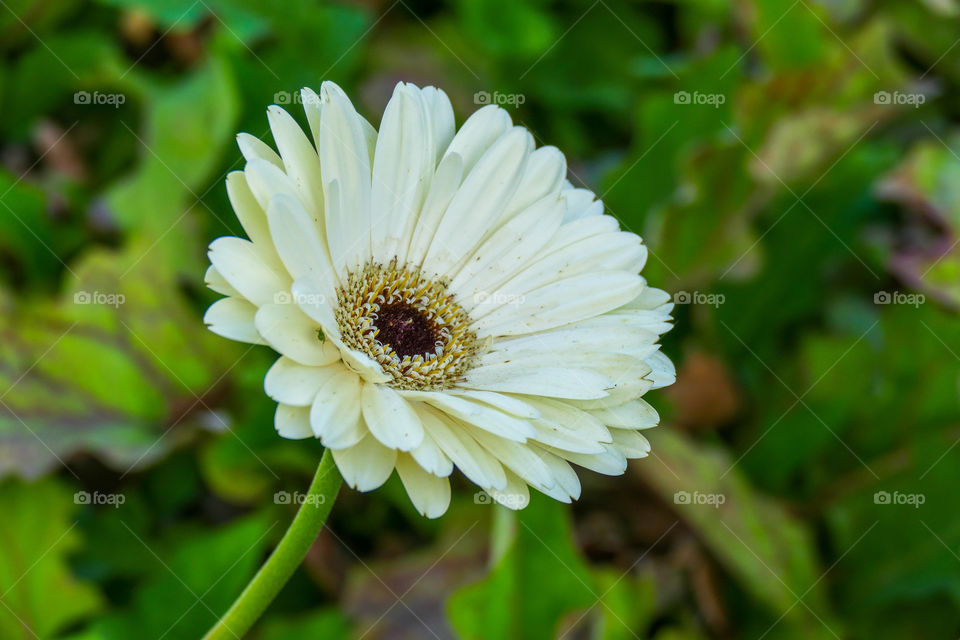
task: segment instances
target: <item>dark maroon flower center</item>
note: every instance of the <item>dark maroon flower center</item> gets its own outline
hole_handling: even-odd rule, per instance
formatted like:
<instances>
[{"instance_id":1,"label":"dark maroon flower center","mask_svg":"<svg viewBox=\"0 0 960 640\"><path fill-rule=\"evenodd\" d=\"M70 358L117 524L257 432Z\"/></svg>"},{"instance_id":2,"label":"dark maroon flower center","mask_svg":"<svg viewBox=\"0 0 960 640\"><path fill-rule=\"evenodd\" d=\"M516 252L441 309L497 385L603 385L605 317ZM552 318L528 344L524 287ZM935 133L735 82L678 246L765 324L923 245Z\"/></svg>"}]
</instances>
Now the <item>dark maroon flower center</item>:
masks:
<instances>
[{"instance_id":1,"label":"dark maroon flower center","mask_svg":"<svg viewBox=\"0 0 960 640\"><path fill-rule=\"evenodd\" d=\"M425 355L436 351L436 345L441 336L434 322L414 306L402 301L398 301L381 305L374 324L379 331L376 338L383 344L389 346L401 359L407 356Z\"/></svg>"}]
</instances>

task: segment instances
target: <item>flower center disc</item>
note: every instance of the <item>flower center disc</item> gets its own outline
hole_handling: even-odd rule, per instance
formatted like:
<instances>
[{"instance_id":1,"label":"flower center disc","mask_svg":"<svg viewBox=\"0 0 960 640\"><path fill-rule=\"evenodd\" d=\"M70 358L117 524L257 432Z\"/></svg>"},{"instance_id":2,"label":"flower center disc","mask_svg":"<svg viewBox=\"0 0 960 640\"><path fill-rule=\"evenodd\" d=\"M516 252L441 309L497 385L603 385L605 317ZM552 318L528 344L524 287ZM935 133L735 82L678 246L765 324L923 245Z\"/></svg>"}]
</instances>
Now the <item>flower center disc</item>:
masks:
<instances>
[{"instance_id":1,"label":"flower center disc","mask_svg":"<svg viewBox=\"0 0 960 640\"><path fill-rule=\"evenodd\" d=\"M436 390L450 387L462 379L476 352L476 337L470 326L470 318L447 291L446 283L425 277L416 267L397 267L396 260L387 265L370 262L358 271L349 273L345 285L338 291L338 305L335 315L345 344L374 358L393 379L389 384L397 388L415 390Z\"/></svg>"},{"instance_id":2,"label":"flower center disc","mask_svg":"<svg viewBox=\"0 0 960 640\"><path fill-rule=\"evenodd\" d=\"M380 342L391 347L395 353L401 357L424 355L434 352L436 346L441 340L437 327L418 309L412 305L402 301L382 304L376 318L377 338Z\"/></svg>"}]
</instances>

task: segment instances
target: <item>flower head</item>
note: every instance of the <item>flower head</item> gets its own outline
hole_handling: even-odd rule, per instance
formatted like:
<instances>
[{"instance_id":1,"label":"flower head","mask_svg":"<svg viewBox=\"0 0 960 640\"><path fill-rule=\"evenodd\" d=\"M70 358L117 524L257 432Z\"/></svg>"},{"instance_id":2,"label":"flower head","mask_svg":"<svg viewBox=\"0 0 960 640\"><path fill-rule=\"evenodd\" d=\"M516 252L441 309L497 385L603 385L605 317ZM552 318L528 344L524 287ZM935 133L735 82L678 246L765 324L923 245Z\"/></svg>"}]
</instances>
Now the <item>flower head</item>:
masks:
<instances>
[{"instance_id":1,"label":"flower head","mask_svg":"<svg viewBox=\"0 0 960 640\"><path fill-rule=\"evenodd\" d=\"M320 438L349 485L364 492L379 487L396 470L416 508L429 517L441 516L450 502L449 477L455 467L500 503L516 508L527 504L529 485L565 503L580 495L580 482L570 463L613 476L624 472L627 459L646 456L650 445L638 431L657 425L659 417L641 395L674 380L673 364L659 351L658 338L671 327L669 295L648 285L639 274L648 254L639 236L622 230L590 191L574 188L566 179L565 157L554 147L536 148L530 133L493 104L479 109L456 132L451 104L443 91L399 83L385 110L379 132L360 116L339 87L326 81L318 94L305 88L302 95L312 141L286 111L272 105L267 114L278 152L244 133L237 138L247 165L226 178L230 201L249 239L222 237L211 243L207 285L226 296L211 306L204 319L213 332L235 340L270 346L282 355L265 376L265 392L278 403L275 427L284 438Z\"/></svg>"}]
</instances>

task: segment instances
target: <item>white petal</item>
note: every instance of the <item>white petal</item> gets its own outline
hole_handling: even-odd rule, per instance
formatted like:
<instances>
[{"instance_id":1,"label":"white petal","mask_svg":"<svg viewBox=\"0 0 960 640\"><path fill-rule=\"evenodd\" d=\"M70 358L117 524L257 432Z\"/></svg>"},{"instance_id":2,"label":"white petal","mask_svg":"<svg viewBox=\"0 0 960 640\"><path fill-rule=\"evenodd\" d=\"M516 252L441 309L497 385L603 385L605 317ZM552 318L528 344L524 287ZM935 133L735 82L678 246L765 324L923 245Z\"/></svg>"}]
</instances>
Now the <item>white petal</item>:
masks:
<instances>
[{"instance_id":1,"label":"white petal","mask_svg":"<svg viewBox=\"0 0 960 640\"><path fill-rule=\"evenodd\" d=\"M420 445L424 436L422 424L416 413L404 397L390 387L367 383L363 388L361 398L364 418L371 433L386 446L404 451L408 451Z\"/></svg>"},{"instance_id":2,"label":"white petal","mask_svg":"<svg viewBox=\"0 0 960 640\"><path fill-rule=\"evenodd\" d=\"M662 290L651 287L646 287L636 299L625 305L626 308L637 309L656 310L668 314L673 309L672 296L668 293Z\"/></svg>"},{"instance_id":3,"label":"white petal","mask_svg":"<svg viewBox=\"0 0 960 640\"><path fill-rule=\"evenodd\" d=\"M425 430L424 437L420 445L410 451L410 454L423 469L432 474L441 477L447 477L452 473L453 467L453 463L434 439ZM417 413L423 424L423 418L420 412Z\"/></svg>"},{"instance_id":4,"label":"white petal","mask_svg":"<svg viewBox=\"0 0 960 640\"><path fill-rule=\"evenodd\" d=\"M529 419L538 418L541 414L534 406L514 396L492 392L458 388L448 390L451 394L476 400L516 416Z\"/></svg>"},{"instance_id":5,"label":"white petal","mask_svg":"<svg viewBox=\"0 0 960 640\"><path fill-rule=\"evenodd\" d=\"M323 367L305 366L285 357L281 357L269 369L264 380L264 387L268 396L280 403L298 407L306 407L311 405L319 389L330 378L330 372Z\"/></svg>"},{"instance_id":6,"label":"white petal","mask_svg":"<svg viewBox=\"0 0 960 640\"><path fill-rule=\"evenodd\" d=\"M431 124L436 155L433 164L438 164L454 136L455 132L455 123L453 109L447 94L436 87L428 86L421 89L421 94L428 110L429 120Z\"/></svg>"},{"instance_id":7,"label":"white petal","mask_svg":"<svg viewBox=\"0 0 960 640\"><path fill-rule=\"evenodd\" d=\"M298 407L279 404L275 413L275 428L280 436L289 439L303 439L313 437L313 433L310 427L309 414L309 407Z\"/></svg>"},{"instance_id":8,"label":"white petal","mask_svg":"<svg viewBox=\"0 0 960 640\"><path fill-rule=\"evenodd\" d=\"M284 194L278 194L272 200L268 210L268 218L272 237L278 253L286 268L293 278L311 277L315 283L323 284L323 294L325 298L333 299L338 279L332 266L326 244L314 220L311 220L300 202Z\"/></svg>"},{"instance_id":9,"label":"white petal","mask_svg":"<svg viewBox=\"0 0 960 640\"><path fill-rule=\"evenodd\" d=\"M270 258L275 262L275 255L264 209L255 198L249 186L245 172L241 171L233 171L228 174L226 180L226 187L229 201L248 238L252 241L257 249L272 254Z\"/></svg>"},{"instance_id":10,"label":"white petal","mask_svg":"<svg viewBox=\"0 0 960 640\"><path fill-rule=\"evenodd\" d=\"M365 354L347 347L342 341L334 314L335 299L331 302L322 292L325 287L310 275L299 279L293 283L292 289L293 299L305 313L323 328L325 337L333 343L340 350L340 356L349 367L360 375L366 382L374 384L388 382L392 379L377 362Z\"/></svg>"},{"instance_id":11,"label":"white petal","mask_svg":"<svg viewBox=\"0 0 960 640\"><path fill-rule=\"evenodd\" d=\"M467 423L494 434L513 440L521 442L535 435L535 431L528 421L508 414L501 410L465 397L442 392L429 392L407 391L402 393L410 399L425 402Z\"/></svg>"},{"instance_id":12,"label":"white petal","mask_svg":"<svg viewBox=\"0 0 960 640\"><path fill-rule=\"evenodd\" d=\"M542 358L545 353L560 358L569 358L568 362L588 362L583 355L591 356L598 353L634 353L655 340L658 336L647 331L629 326L624 322L618 323L610 316L600 316L594 320L606 321L591 325L590 320L542 332L497 340L489 351L478 358L475 366L484 366Z\"/></svg>"},{"instance_id":13,"label":"white petal","mask_svg":"<svg viewBox=\"0 0 960 640\"><path fill-rule=\"evenodd\" d=\"M225 296L238 297L242 297L223 277L211 264L205 273L204 277L205 285L212 290Z\"/></svg>"},{"instance_id":14,"label":"white petal","mask_svg":"<svg viewBox=\"0 0 960 640\"><path fill-rule=\"evenodd\" d=\"M275 150L258 138L247 133L241 133L237 135L237 143L241 153L247 161L258 159L266 160L279 168L283 169L283 163L280 157Z\"/></svg>"},{"instance_id":15,"label":"white petal","mask_svg":"<svg viewBox=\"0 0 960 640\"><path fill-rule=\"evenodd\" d=\"M473 317L480 318L505 305L519 306L526 301L527 293L564 279L576 276L587 276L598 273L623 271L632 274L638 273L646 256L646 250L638 236L623 231L589 237L582 241L573 243L561 250L545 255L538 256L527 264L514 276L493 292L484 303L471 310ZM637 288L635 293L639 294L642 288Z\"/></svg>"},{"instance_id":16,"label":"white petal","mask_svg":"<svg viewBox=\"0 0 960 640\"><path fill-rule=\"evenodd\" d=\"M560 224L561 212L557 199L550 196L539 201L511 219L480 245L476 252L453 279L450 286L453 291L467 292L469 297L462 300L464 308L469 311L473 306L484 301L495 288L519 269L547 243Z\"/></svg>"},{"instance_id":17,"label":"white petal","mask_svg":"<svg viewBox=\"0 0 960 640\"><path fill-rule=\"evenodd\" d=\"M596 439L587 437L576 429L569 429L564 425L541 421L534 421L533 424L537 431L536 441L566 451L589 454L601 453L605 450L603 444Z\"/></svg>"},{"instance_id":18,"label":"white petal","mask_svg":"<svg viewBox=\"0 0 960 640\"><path fill-rule=\"evenodd\" d=\"M319 157L306 135L290 114L274 104L267 109L268 120L287 175L294 184L302 199L311 207L307 210L314 212L318 219L322 218L323 206L322 178Z\"/></svg>"},{"instance_id":19,"label":"white petal","mask_svg":"<svg viewBox=\"0 0 960 640\"><path fill-rule=\"evenodd\" d=\"M357 445L344 449L330 449L335 461L347 485L360 491L371 491L381 486L390 476L394 468L397 455L396 450L385 447L373 435L367 435Z\"/></svg>"},{"instance_id":20,"label":"white petal","mask_svg":"<svg viewBox=\"0 0 960 640\"><path fill-rule=\"evenodd\" d=\"M597 399L573 399L569 401L576 406L585 409L593 409L617 406L641 396L652 387L653 383L647 378L652 370L646 362L630 359L634 361L626 368L619 372L612 387L607 389L608 396Z\"/></svg>"},{"instance_id":21,"label":"white petal","mask_svg":"<svg viewBox=\"0 0 960 640\"><path fill-rule=\"evenodd\" d=\"M446 151L445 157L451 154L457 154L462 158L464 171L469 172L493 143L510 129L512 122L508 113L500 107L495 105L488 105L476 111L467 119L453 138Z\"/></svg>"},{"instance_id":22,"label":"white petal","mask_svg":"<svg viewBox=\"0 0 960 640\"><path fill-rule=\"evenodd\" d=\"M501 490L490 488L485 488L488 494L499 504L513 510L519 510L525 508L529 503L530 498L528 484L513 473L508 471L506 486Z\"/></svg>"},{"instance_id":23,"label":"white petal","mask_svg":"<svg viewBox=\"0 0 960 640\"><path fill-rule=\"evenodd\" d=\"M442 160L435 173L412 235L407 254L409 264L422 265L437 229L449 205L460 186L463 174L463 160L458 154L449 154Z\"/></svg>"},{"instance_id":24,"label":"white petal","mask_svg":"<svg viewBox=\"0 0 960 640\"><path fill-rule=\"evenodd\" d=\"M606 445L606 452L599 454L582 454L569 452L546 446L546 450L550 451L562 458L593 471L604 475L615 476L622 475L627 467L627 459L616 445Z\"/></svg>"},{"instance_id":25,"label":"white petal","mask_svg":"<svg viewBox=\"0 0 960 640\"><path fill-rule=\"evenodd\" d=\"M567 173L566 161L564 156L556 147L546 146L535 150L530 154L525 172L518 189L513 197L504 209L504 213L500 222L510 218L540 200L548 196L557 196L557 201L562 202L559 194ZM559 218L562 218L565 207L560 206Z\"/></svg>"},{"instance_id":26,"label":"white petal","mask_svg":"<svg viewBox=\"0 0 960 640\"><path fill-rule=\"evenodd\" d=\"M511 368L504 369L491 367L468 371L466 380L460 386L473 389L561 398L582 399L590 399L603 398L608 394L607 389L614 386L614 382L608 377L598 372L557 367Z\"/></svg>"},{"instance_id":27,"label":"white petal","mask_svg":"<svg viewBox=\"0 0 960 640\"><path fill-rule=\"evenodd\" d=\"M310 414L310 421L313 432L326 447L334 450L347 448L356 445L368 432L361 416L361 407L360 403L362 383L357 375L345 367L338 365L336 375L330 376L317 393L314 400Z\"/></svg>"},{"instance_id":28,"label":"white petal","mask_svg":"<svg viewBox=\"0 0 960 640\"><path fill-rule=\"evenodd\" d=\"M574 433L581 440L608 444L613 441L609 431L603 423L591 413L575 406L568 401L539 397L529 397L525 400L540 411L541 416L536 422L558 427L566 431Z\"/></svg>"},{"instance_id":29,"label":"white petal","mask_svg":"<svg viewBox=\"0 0 960 640\"><path fill-rule=\"evenodd\" d=\"M550 255L572 244L600 234L609 233L619 231L620 227L619 223L614 217L607 215L597 215L571 221L566 220L537 258Z\"/></svg>"},{"instance_id":30,"label":"white petal","mask_svg":"<svg viewBox=\"0 0 960 640\"><path fill-rule=\"evenodd\" d=\"M212 332L232 340L254 344L265 344L264 340L257 331L254 322L256 308L244 299L229 297L217 301L210 306L202 319Z\"/></svg>"},{"instance_id":31,"label":"white petal","mask_svg":"<svg viewBox=\"0 0 960 640\"><path fill-rule=\"evenodd\" d=\"M647 456L651 449L650 444L644 436L633 430L613 429L611 432L613 436L615 446L628 458L642 458Z\"/></svg>"},{"instance_id":32,"label":"white petal","mask_svg":"<svg viewBox=\"0 0 960 640\"><path fill-rule=\"evenodd\" d=\"M421 418L426 434L425 438L432 438L456 466L467 478L479 486L486 488L505 488L507 481L503 469L499 462L478 444L464 429L462 424L436 410L421 404L416 410Z\"/></svg>"},{"instance_id":33,"label":"white petal","mask_svg":"<svg viewBox=\"0 0 960 640\"><path fill-rule=\"evenodd\" d=\"M591 371L602 374L615 381L622 370L630 367L637 358L631 355L606 351L592 351L585 349L570 349L566 351L528 348L514 352L501 353L497 354L489 353L480 358L468 375L483 379L506 377L514 370L523 371L544 367L574 371ZM543 333L534 335L547 335Z\"/></svg>"},{"instance_id":34,"label":"white petal","mask_svg":"<svg viewBox=\"0 0 960 640\"><path fill-rule=\"evenodd\" d=\"M576 499L580 498L581 488L578 476L569 463L558 456L540 448L535 447L531 450L548 466L556 482L554 490L558 495L548 494L563 502L569 502L570 498Z\"/></svg>"},{"instance_id":35,"label":"white petal","mask_svg":"<svg viewBox=\"0 0 960 640\"><path fill-rule=\"evenodd\" d=\"M422 206L435 168L436 154L429 112L418 88L399 82L385 110L376 144L371 191L371 248L374 259L385 264L396 256L401 264L406 261L406 253L417 217Z\"/></svg>"},{"instance_id":36,"label":"white petal","mask_svg":"<svg viewBox=\"0 0 960 640\"><path fill-rule=\"evenodd\" d=\"M562 191L567 202L567 211L564 218L566 222L593 217L600 216L603 211L603 207L602 203L596 200L595 194L588 190L584 189L569 188Z\"/></svg>"},{"instance_id":37,"label":"white petal","mask_svg":"<svg viewBox=\"0 0 960 640\"><path fill-rule=\"evenodd\" d=\"M409 454L401 453L397 457L396 466L398 474L415 508L423 515L429 518L436 518L444 514L449 506L451 495L449 480L430 474L417 464Z\"/></svg>"},{"instance_id":38,"label":"white petal","mask_svg":"<svg viewBox=\"0 0 960 640\"><path fill-rule=\"evenodd\" d=\"M337 322L335 318L335 309L338 302L330 291L330 282L319 277L311 275L305 275L295 280L291 286L290 290L292 301L296 303L302 311L320 325L327 336L340 336Z\"/></svg>"},{"instance_id":39,"label":"white petal","mask_svg":"<svg viewBox=\"0 0 960 640\"><path fill-rule=\"evenodd\" d=\"M656 410L648 403L640 398L616 406L591 410L590 413L604 424L613 427L624 429L647 429L655 426L660 423L660 418Z\"/></svg>"},{"instance_id":40,"label":"white petal","mask_svg":"<svg viewBox=\"0 0 960 640\"><path fill-rule=\"evenodd\" d=\"M518 187L527 158L534 146L532 138L528 131L520 127L516 127L498 139L480 159L464 180L447 209L438 227L423 265L428 272L445 274L471 254L488 227L499 218L505 206Z\"/></svg>"},{"instance_id":41,"label":"white petal","mask_svg":"<svg viewBox=\"0 0 960 640\"><path fill-rule=\"evenodd\" d=\"M504 465L531 485L539 489L548 490L555 486L556 482L547 465L537 455L533 453L530 446L505 439L468 425L469 433Z\"/></svg>"},{"instance_id":42,"label":"white petal","mask_svg":"<svg viewBox=\"0 0 960 640\"><path fill-rule=\"evenodd\" d=\"M271 202L276 195L283 194L301 203L304 208L313 211L313 207L304 197L294 182L283 170L264 160L254 159L245 166L244 173L251 192L262 211L267 211Z\"/></svg>"},{"instance_id":43,"label":"white petal","mask_svg":"<svg viewBox=\"0 0 960 640\"><path fill-rule=\"evenodd\" d=\"M642 281L638 275L620 271L587 273L557 281L530 292L524 292L521 304L503 306L477 320L475 324L481 335L515 335L545 330L605 313L634 298L642 288Z\"/></svg>"},{"instance_id":44,"label":"white petal","mask_svg":"<svg viewBox=\"0 0 960 640\"><path fill-rule=\"evenodd\" d=\"M227 282L248 300L257 306L274 302L274 298L278 292L289 290L291 281L283 268L270 265L248 240L228 236L216 239L211 243L208 253L210 261Z\"/></svg>"},{"instance_id":45,"label":"white petal","mask_svg":"<svg viewBox=\"0 0 960 640\"><path fill-rule=\"evenodd\" d=\"M673 364L666 355L659 351L657 351L646 359L647 364L651 366L652 372L647 378L653 382L653 388L659 388L671 385L676 381L676 372Z\"/></svg>"},{"instance_id":46,"label":"white petal","mask_svg":"<svg viewBox=\"0 0 960 640\"><path fill-rule=\"evenodd\" d=\"M304 365L322 366L335 362L340 358L340 351L323 334L320 325L306 315L295 304L265 304L256 313L255 321L257 329L267 342L278 352Z\"/></svg>"},{"instance_id":47,"label":"white petal","mask_svg":"<svg viewBox=\"0 0 960 640\"><path fill-rule=\"evenodd\" d=\"M363 125L353 106L341 89L331 82L324 82L321 88L320 132L318 144L324 187L326 232L333 263L336 269L357 267L370 257L370 235L371 213L370 207L371 167Z\"/></svg>"},{"instance_id":48,"label":"white petal","mask_svg":"<svg viewBox=\"0 0 960 640\"><path fill-rule=\"evenodd\" d=\"M315 147L319 148L319 139L321 132L321 99L312 89L304 87L301 91L302 101L312 135ZM372 164L377 135L376 129L362 116L358 115L366 144L369 159Z\"/></svg>"}]
</instances>

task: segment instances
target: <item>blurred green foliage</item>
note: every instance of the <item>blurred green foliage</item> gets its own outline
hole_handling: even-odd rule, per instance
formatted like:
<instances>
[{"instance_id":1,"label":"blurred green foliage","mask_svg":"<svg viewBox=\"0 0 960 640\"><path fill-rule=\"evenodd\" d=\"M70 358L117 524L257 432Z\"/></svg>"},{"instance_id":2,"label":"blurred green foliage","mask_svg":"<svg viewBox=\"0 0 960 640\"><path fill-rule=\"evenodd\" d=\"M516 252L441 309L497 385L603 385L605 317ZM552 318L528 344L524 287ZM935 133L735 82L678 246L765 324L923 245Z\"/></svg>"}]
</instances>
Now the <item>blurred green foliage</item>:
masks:
<instances>
[{"instance_id":1,"label":"blurred green foliage","mask_svg":"<svg viewBox=\"0 0 960 640\"><path fill-rule=\"evenodd\" d=\"M244 130L271 143L264 108L279 102L304 124L296 90L331 78L344 86L374 123L398 79L443 87L463 120L483 99L503 101L516 122L568 154L572 182L594 189L625 228L642 234L651 250L647 279L677 295L676 324L664 347L681 368L677 386L654 397L665 423L650 434L654 452L620 479L583 474L584 498L573 509L540 498L513 520L501 520L461 482L450 514L436 523L418 517L394 481L373 495L346 493L304 565L252 634L261 640L309 637L619 638L946 638L960 635L960 406L958 402L960 275L960 65L957 0L915 2L514 0L315 2L303 0L7 0L0 5L0 509L0 638L198 638L249 579L293 514L273 493L303 490L320 455L317 443L281 441L271 428L273 407L260 388L272 355L209 335L199 318L216 296L202 287L206 244L216 236L241 233L225 197L223 175L242 164L232 136Z\"/></svg>"}]
</instances>

